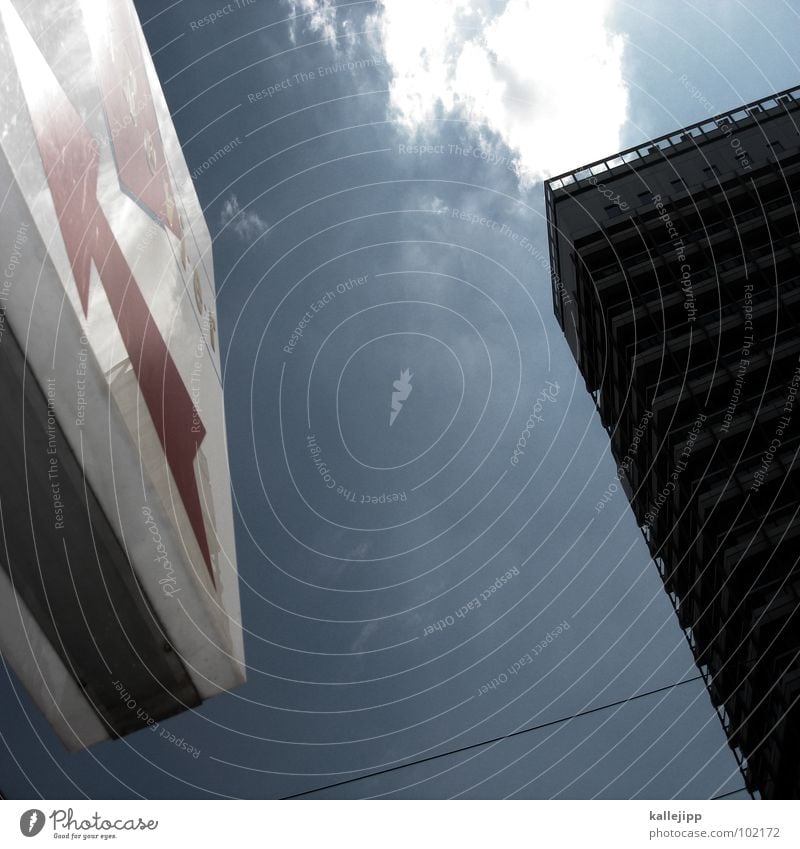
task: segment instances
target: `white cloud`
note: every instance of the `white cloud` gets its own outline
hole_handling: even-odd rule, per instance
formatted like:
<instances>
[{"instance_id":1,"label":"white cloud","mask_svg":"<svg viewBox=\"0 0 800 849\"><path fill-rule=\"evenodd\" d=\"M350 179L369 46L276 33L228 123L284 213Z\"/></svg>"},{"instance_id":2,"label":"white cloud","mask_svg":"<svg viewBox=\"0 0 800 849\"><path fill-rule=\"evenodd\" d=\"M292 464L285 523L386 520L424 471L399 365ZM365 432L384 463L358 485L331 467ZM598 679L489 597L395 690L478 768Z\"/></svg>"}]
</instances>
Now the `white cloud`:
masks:
<instances>
[{"instance_id":1,"label":"white cloud","mask_svg":"<svg viewBox=\"0 0 800 849\"><path fill-rule=\"evenodd\" d=\"M350 648L351 653L360 653L365 647L378 628L378 621L376 620L367 623L360 631Z\"/></svg>"},{"instance_id":2,"label":"white cloud","mask_svg":"<svg viewBox=\"0 0 800 849\"><path fill-rule=\"evenodd\" d=\"M371 20L393 73L390 99L396 118L411 131L423 131L428 120L443 113L475 121L477 135L495 133L516 154L525 182L549 176L619 150L620 131L627 117L627 92L622 75L623 37L608 30L605 20L614 0L508 0L494 13L480 0L381 0L381 7Z\"/></svg>"},{"instance_id":3,"label":"white cloud","mask_svg":"<svg viewBox=\"0 0 800 849\"><path fill-rule=\"evenodd\" d=\"M371 547L369 542L365 541L360 543L347 554L348 558L363 559L368 553Z\"/></svg>"},{"instance_id":4,"label":"white cloud","mask_svg":"<svg viewBox=\"0 0 800 849\"><path fill-rule=\"evenodd\" d=\"M327 40L331 45L336 46L336 9L332 0L289 0L291 9L291 17L295 19L300 17L304 25L310 32ZM293 20L290 32L292 41L296 43L296 30L297 22Z\"/></svg>"},{"instance_id":5,"label":"white cloud","mask_svg":"<svg viewBox=\"0 0 800 849\"><path fill-rule=\"evenodd\" d=\"M232 194L224 203L221 214L221 224L223 228L230 227L244 240L251 240L269 229L269 226L256 212L241 210L236 194Z\"/></svg>"}]
</instances>

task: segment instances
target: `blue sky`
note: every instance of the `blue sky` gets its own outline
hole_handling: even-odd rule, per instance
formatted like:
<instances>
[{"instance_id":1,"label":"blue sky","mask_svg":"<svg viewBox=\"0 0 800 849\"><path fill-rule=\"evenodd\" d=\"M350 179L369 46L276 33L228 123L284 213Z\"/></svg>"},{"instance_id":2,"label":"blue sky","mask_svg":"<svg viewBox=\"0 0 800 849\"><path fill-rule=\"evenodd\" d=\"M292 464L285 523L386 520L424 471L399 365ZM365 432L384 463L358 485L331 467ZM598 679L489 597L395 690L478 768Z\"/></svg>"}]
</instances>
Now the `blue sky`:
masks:
<instances>
[{"instance_id":1,"label":"blue sky","mask_svg":"<svg viewBox=\"0 0 800 849\"><path fill-rule=\"evenodd\" d=\"M201 751L196 759L147 731L68 756L9 673L2 675L0 786L9 797L276 797L300 792L577 713L693 677L697 672L622 493L599 514L594 507L615 474L604 433L552 313L541 178L797 83L798 4L618 2L539 4L450 0L438 3L243 2L211 24L198 25L219 3L137 1L138 10L213 237L249 682L164 725ZM711 797L743 785L703 686L696 682L566 723L317 794L321 797ZM395 388L404 370L411 372L409 392ZM391 426L392 392L401 406ZM511 457L523 433L524 453Z\"/></svg>"}]
</instances>

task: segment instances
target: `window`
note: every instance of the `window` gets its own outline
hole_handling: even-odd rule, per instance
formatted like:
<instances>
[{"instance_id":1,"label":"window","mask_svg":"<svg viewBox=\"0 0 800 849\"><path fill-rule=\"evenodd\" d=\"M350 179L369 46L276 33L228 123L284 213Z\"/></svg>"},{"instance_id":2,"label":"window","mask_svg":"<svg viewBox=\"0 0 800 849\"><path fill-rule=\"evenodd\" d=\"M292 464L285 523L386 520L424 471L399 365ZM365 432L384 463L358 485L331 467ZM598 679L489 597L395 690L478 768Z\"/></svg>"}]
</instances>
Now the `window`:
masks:
<instances>
[{"instance_id":1,"label":"window","mask_svg":"<svg viewBox=\"0 0 800 849\"><path fill-rule=\"evenodd\" d=\"M779 141L772 141L768 142L768 146L775 155L784 151L784 145Z\"/></svg>"},{"instance_id":2,"label":"window","mask_svg":"<svg viewBox=\"0 0 800 849\"><path fill-rule=\"evenodd\" d=\"M607 218L613 218L618 216L623 212L618 204L612 204L604 208Z\"/></svg>"},{"instance_id":3,"label":"window","mask_svg":"<svg viewBox=\"0 0 800 849\"><path fill-rule=\"evenodd\" d=\"M684 188L684 183L682 179L678 178L670 181L670 185L674 191L682 191Z\"/></svg>"},{"instance_id":4,"label":"window","mask_svg":"<svg viewBox=\"0 0 800 849\"><path fill-rule=\"evenodd\" d=\"M707 179L709 179L720 174L719 168L715 165L711 165L703 168L703 172Z\"/></svg>"}]
</instances>

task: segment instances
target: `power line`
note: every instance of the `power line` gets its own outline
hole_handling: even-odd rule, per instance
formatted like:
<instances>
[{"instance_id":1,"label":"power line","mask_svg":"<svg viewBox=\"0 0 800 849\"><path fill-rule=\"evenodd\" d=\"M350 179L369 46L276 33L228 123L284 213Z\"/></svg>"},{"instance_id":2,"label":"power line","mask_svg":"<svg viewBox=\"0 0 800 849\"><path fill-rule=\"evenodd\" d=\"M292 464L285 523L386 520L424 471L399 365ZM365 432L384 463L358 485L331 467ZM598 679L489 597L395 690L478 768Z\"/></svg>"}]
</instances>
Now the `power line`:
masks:
<instances>
[{"instance_id":1,"label":"power line","mask_svg":"<svg viewBox=\"0 0 800 849\"><path fill-rule=\"evenodd\" d=\"M426 757L329 784L310 790L284 797L280 800L291 800L385 774L411 766L426 763L447 756L459 754L477 748L510 739L517 736L539 730L614 707L666 691L670 689L702 679L702 674L659 688L632 696L610 703L534 726L517 730L494 738L466 745L456 749L431 755Z\"/></svg>"}]
</instances>

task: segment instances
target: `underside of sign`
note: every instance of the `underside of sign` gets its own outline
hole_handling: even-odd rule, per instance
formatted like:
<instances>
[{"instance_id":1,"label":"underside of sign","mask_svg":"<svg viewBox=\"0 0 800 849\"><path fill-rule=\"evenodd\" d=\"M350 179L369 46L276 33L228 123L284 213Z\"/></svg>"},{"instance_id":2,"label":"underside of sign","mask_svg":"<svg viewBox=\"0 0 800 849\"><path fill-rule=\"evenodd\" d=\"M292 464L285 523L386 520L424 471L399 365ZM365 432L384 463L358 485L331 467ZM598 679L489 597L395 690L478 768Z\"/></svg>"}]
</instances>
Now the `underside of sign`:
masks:
<instances>
[{"instance_id":1,"label":"underside of sign","mask_svg":"<svg viewBox=\"0 0 800 849\"><path fill-rule=\"evenodd\" d=\"M0 649L69 749L76 749L150 725L244 682L244 661L209 234L131 0L72 0L58 4L60 27L51 27L41 8L0 0L0 74L3 80L3 131L0 138L0 249L4 270L0 286L0 423L4 437L0 500Z\"/></svg>"}]
</instances>

